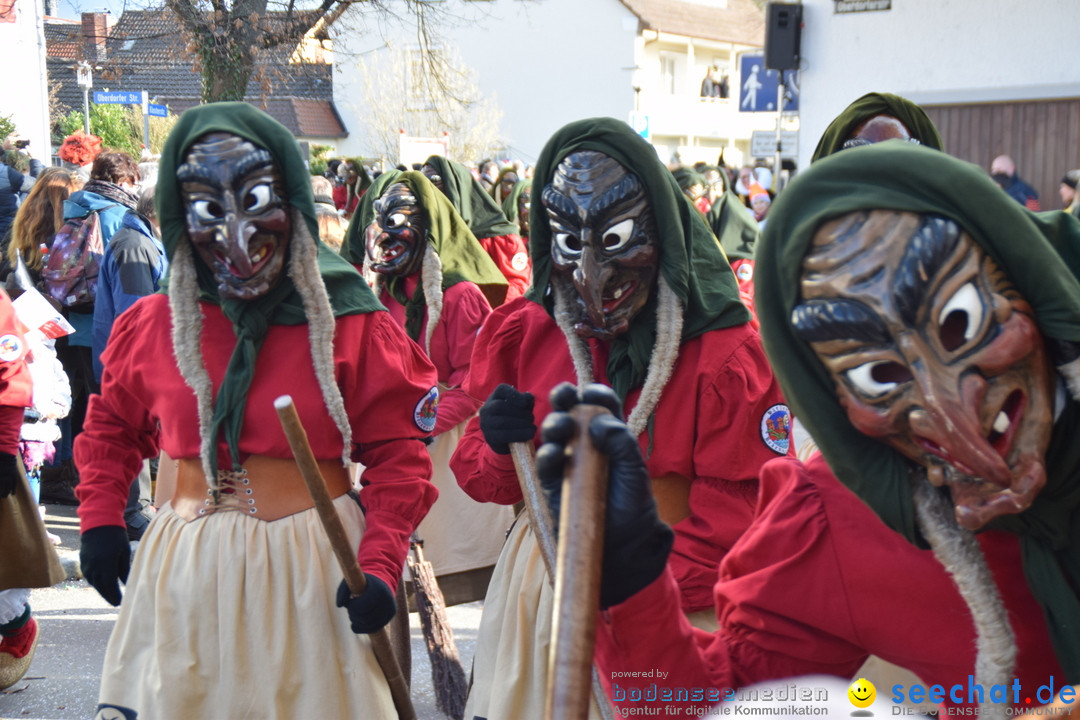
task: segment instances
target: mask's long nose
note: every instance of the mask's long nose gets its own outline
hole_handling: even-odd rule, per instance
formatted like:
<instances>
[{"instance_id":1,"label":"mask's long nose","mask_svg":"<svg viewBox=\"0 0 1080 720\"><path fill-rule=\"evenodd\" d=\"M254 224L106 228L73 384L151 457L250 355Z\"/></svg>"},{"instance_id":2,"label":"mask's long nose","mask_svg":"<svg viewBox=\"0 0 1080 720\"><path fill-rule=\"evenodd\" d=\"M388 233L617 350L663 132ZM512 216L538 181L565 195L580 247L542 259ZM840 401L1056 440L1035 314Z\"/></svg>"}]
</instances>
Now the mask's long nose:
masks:
<instances>
[{"instance_id":1,"label":"mask's long nose","mask_svg":"<svg viewBox=\"0 0 1080 720\"><path fill-rule=\"evenodd\" d=\"M934 357L929 348L913 338L913 332L899 338L900 349L906 358L922 400L908 414L910 426L915 435L937 446L948 461L962 472L1003 487L1009 487L1012 481L1011 473L1005 460L988 441L981 418L982 405L986 390L986 380L975 371L956 375L955 371L937 363L929 367L925 359Z\"/></svg>"},{"instance_id":2,"label":"mask's long nose","mask_svg":"<svg viewBox=\"0 0 1080 720\"><path fill-rule=\"evenodd\" d=\"M593 326L597 328L603 328L605 324L604 304L603 300L604 288L612 271L598 261L597 254L589 240L588 235L590 231L586 230L582 235L583 250L581 260L574 274L574 278L577 289L584 302L586 311Z\"/></svg>"}]
</instances>

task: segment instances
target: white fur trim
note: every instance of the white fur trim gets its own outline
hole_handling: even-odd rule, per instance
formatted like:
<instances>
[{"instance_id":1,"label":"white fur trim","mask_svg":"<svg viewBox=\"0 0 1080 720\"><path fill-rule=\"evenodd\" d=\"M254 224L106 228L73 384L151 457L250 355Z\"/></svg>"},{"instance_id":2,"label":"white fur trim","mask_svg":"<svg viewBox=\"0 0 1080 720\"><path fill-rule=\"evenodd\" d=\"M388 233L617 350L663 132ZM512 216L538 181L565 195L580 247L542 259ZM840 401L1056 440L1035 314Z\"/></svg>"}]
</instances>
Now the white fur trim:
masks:
<instances>
[{"instance_id":1,"label":"white fur trim","mask_svg":"<svg viewBox=\"0 0 1080 720\"><path fill-rule=\"evenodd\" d=\"M956 525L954 508L929 482L924 471L919 471L914 481L914 497L918 523L936 557L953 579L972 615L976 632L975 682L984 687L1010 684L1016 659L1017 647L1006 610L974 534ZM987 700L981 704L982 717L1004 718L1007 705Z\"/></svg>"},{"instance_id":2,"label":"white fur trim","mask_svg":"<svg viewBox=\"0 0 1080 720\"><path fill-rule=\"evenodd\" d=\"M1075 400L1080 400L1080 357L1065 364L1057 366L1057 370L1065 380L1071 397Z\"/></svg>"},{"instance_id":3,"label":"white fur trim","mask_svg":"<svg viewBox=\"0 0 1080 720\"><path fill-rule=\"evenodd\" d=\"M680 346L684 315L682 304L661 275L658 279L657 336L639 398L626 423L636 437L646 430L648 421L660 399L673 370ZM571 298L566 297L567 291L563 283L554 283L552 287L555 295L554 318L566 338L577 376L579 389L592 382L594 377L591 357L587 345L573 330L570 312Z\"/></svg>"},{"instance_id":4,"label":"white fur trim","mask_svg":"<svg viewBox=\"0 0 1080 720\"><path fill-rule=\"evenodd\" d=\"M586 345L575 333L573 327L573 320L570 310L573 297L567 297L569 292L562 282L557 282L552 284L555 301L553 314L555 322L565 336L575 370L579 391L592 382L594 377L591 356Z\"/></svg>"},{"instance_id":5,"label":"white fur trim","mask_svg":"<svg viewBox=\"0 0 1080 720\"><path fill-rule=\"evenodd\" d=\"M670 377L679 352L684 316L683 309L679 300L661 275L658 279L657 331L655 343L639 399L627 421L628 427L636 437L645 431L649 419L661 398L663 391Z\"/></svg>"},{"instance_id":6,"label":"white fur trim","mask_svg":"<svg viewBox=\"0 0 1080 720\"><path fill-rule=\"evenodd\" d=\"M431 341L435 328L440 320L443 307L443 291L442 287L443 277L441 259L431 244L425 242L425 253L422 261L421 278L427 306L427 320L424 347L428 356L431 357Z\"/></svg>"},{"instance_id":7,"label":"white fur trim","mask_svg":"<svg viewBox=\"0 0 1080 720\"><path fill-rule=\"evenodd\" d=\"M213 445L211 435L213 391L212 384L203 362L201 347L202 316L198 301L199 292L193 254L189 242L181 240L177 246L172 259L169 295L169 301L172 318L172 334L173 350L179 371L196 395L200 435L200 457L208 488L217 489L217 473L209 461Z\"/></svg>"},{"instance_id":8,"label":"white fur trim","mask_svg":"<svg viewBox=\"0 0 1080 720\"><path fill-rule=\"evenodd\" d=\"M318 248L308 229L303 217L298 210L292 209L292 221L291 258L288 269L288 275L299 292L308 322L313 365L326 407L342 435L343 445L342 461L344 466L349 466L352 447L351 427L334 371L335 366L333 345L336 323L325 285L319 272L317 258Z\"/></svg>"}]
</instances>

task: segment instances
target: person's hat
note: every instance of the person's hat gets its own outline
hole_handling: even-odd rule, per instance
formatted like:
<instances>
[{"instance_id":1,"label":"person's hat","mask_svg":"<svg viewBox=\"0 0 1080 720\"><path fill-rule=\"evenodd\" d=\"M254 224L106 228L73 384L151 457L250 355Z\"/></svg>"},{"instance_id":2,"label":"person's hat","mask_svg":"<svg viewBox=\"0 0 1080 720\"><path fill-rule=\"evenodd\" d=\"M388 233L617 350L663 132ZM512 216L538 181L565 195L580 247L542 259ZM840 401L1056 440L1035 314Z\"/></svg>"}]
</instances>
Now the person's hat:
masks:
<instances>
[{"instance_id":1,"label":"person's hat","mask_svg":"<svg viewBox=\"0 0 1080 720\"><path fill-rule=\"evenodd\" d=\"M755 183L751 185L748 195L751 202L758 197L763 196L771 202L771 198L768 193L760 184Z\"/></svg>"},{"instance_id":2,"label":"person's hat","mask_svg":"<svg viewBox=\"0 0 1080 720\"><path fill-rule=\"evenodd\" d=\"M1080 169L1075 169L1067 172L1061 180L1062 184L1066 185L1075 190L1080 182Z\"/></svg>"}]
</instances>

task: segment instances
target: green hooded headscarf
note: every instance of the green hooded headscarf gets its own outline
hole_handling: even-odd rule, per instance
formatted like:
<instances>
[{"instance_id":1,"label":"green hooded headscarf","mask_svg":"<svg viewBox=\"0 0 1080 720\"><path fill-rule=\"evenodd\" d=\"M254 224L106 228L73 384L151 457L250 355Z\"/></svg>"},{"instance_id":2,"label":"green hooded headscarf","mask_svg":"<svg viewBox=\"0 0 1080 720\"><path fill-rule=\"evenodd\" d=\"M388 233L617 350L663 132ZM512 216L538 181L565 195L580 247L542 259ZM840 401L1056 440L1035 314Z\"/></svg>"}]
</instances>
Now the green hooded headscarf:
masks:
<instances>
[{"instance_id":1,"label":"green hooded headscarf","mask_svg":"<svg viewBox=\"0 0 1080 720\"><path fill-rule=\"evenodd\" d=\"M373 201L381 196L385 188L391 184L401 175L401 171L393 169L381 173L371 184L368 189L360 199L346 232L340 252L341 256L354 265L364 265L366 250L363 232L374 219Z\"/></svg>"},{"instance_id":2,"label":"green hooded headscarf","mask_svg":"<svg viewBox=\"0 0 1080 720\"><path fill-rule=\"evenodd\" d=\"M425 164L433 166L442 178L443 191L475 237L479 239L506 235L516 233L516 225L507 221L500 207L494 199L472 175L469 169L461 164L438 155L433 155L427 159Z\"/></svg>"},{"instance_id":3,"label":"green hooded headscarf","mask_svg":"<svg viewBox=\"0 0 1080 720\"><path fill-rule=\"evenodd\" d=\"M450 202L420 171L408 171L400 174L395 181L408 185L416 197L428 221L427 241L439 256L442 268L442 290L461 282L472 282L479 287L493 307L499 305L505 299L508 283L494 262L472 234ZM420 342L420 333L426 302L423 283L418 284L411 298L406 298L404 278L394 275L387 284L388 292L406 308L406 331L413 340ZM380 196L386 192L393 183L389 183L380 190Z\"/></svg>"},{"instance_id":4,"label":"green hooded headscarf","mask_svg":"<svg viewBox=\"0 0 1080 720\"><path fill-rule=\"evenodd\" d=\"M502 211L507 220L515 226L515 231L521 236L521 229L518 222L518 201L523 191L530 185L530 181L526 180L519 180L515 185L511 192L502 202ZM523 234L522 237L528 237Z\"/></svg>"},{"instance_id":5,"label":"green hooded headscarf","mask_svg":"<svg viewBox=\"0 0 1080 720\"><path fill-rule=\"evenodd\" d=\"M937 150L943 150L943 141L936 127L922 108L901 96L885 93L869 93L856 100L831 122L821 137L810 162L815 162L838 151L856 128L867 119L879 115L887 115L897 118L907 127L911 135L922 144Z\"/></svg>"},{"instance_id":6,"label":"green hooded headscarf","mask_svg":"<svg viewBox=\"0 0 1080 720\"><path fill-rule=\"evenodd\" d=\"M759 225L738 197L728 190L715 199L706 216L706 220L729 260L754 258L755 247L760 235Z\"/></svg>"},{"instance_id":7,"label":"green hooded headscarf","mask_svg":"<svg viewBox=\"0 0 1080 720\"><path fill-rule=\"evenodd\" d=\"M892 140L869 146L850 149L816 162L789 185L774 205L756 257L756 305L765 347L794 415L803 422L840 480L868 504L888 525L922 548L927 545L916 527L909 473L911 462L887 446L855 430L837 399L832 381L808 344L796 337L789 318L799 298L800 265L815 232L827 220L857 210L886 209L938 215L954 220L994 259L1033 308L1043 336L1068 343L1080 341L1080 222L1063 212L1032 213L1003 195L982 169L925 147ZM1071 587L1080 587L1080 479L1080 405L1071 397L1055 424L1047 457L1047 485L1028 511L995 519L990 526L1020 535L1025 573L1030 589L1043 608L1058 659L1071 683L1080 682L1080 602Z\"/></svg>"},{"instance_id":8,"label":"green hooded headscarf","mask_svg":"<svg viewBox=\"0 0 1080 720\"><path fill-rule=\"evenodd\" d=\"M704 176L691 168L682 166L675 169L672 173L680 189L684 191L696 184L701 186L703 191L707 184Z\"/></svg>"},{"instance_id":9,"label":"green hooded headscarf","mask_svg":"<svg viewBox=\"0 0 1080 720\"><path fill-rule=\"evenodd\" d=\"M270 152L285 184L286 200L291 209L294 225L299 217L318 246L318 265L335 315L359 314L384 309L355 269L320 241L309 174L295 139L287 129L267 114L246 103L228 102L198 106L183 113L168 137L161 156L155 202L164 244L171 266L178 244L190 242L186 225L185 205L176 173L192 144L208 133L225 132L241 137ZM253 377L256 357L270 325L299 325L307 322L300 294L284 270L278 283L266 294L254 300L242 301L220 298L212 271L193 249L192 256L196 270L201 300L220 305L225 315L233 324L237 339L224 379L214 401L212 429L214 439L223 431L231 452L232 466L240 465L238 443L247 393ZM166 281L162 292L170 292Z\"/></svg>"},{"instance_id":10,"label":"green hooded headscarf","mask_svg":"<svg viewBox=\"0 0 1080 720\"><path fill-rule=\"evenodd\" d=\"M701 214L682 193L674 177L658 159L654 148L624 122L611 118L591 118L570 123L555 133L542 150L534 172L530 218L530 250L533 266L533 282L525 297L545 306L549 314L553 313L552 299L547 293L552 267L550 225L541 199L544 187L550 184L560 162L572 152L589 150L605 153L639 178L646 190L660 235L660 272L684 307L683 341L712 330L747 323L751 316L740 300L734 273ZM622 398L643 382L656 338L656 293L634 319L628 331L612 339L607 374L614 389Z\"/></svg>"}]
</instances>

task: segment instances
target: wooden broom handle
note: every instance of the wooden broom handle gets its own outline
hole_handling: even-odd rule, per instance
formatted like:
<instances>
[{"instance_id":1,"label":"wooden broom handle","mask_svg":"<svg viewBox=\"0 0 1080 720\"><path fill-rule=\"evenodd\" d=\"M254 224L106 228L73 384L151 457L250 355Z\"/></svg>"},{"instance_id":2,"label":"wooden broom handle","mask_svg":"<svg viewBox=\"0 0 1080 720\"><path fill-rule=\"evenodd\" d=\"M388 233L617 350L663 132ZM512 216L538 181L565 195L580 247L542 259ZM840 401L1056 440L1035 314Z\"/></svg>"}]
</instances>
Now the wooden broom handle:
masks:
<instances>
[{"instance_id":1,"label":"wooden broom handle","mask_svg":"<svg viewBox=\"0 0 1080 720\"><path fill-rule=\"evenodd\" d=\"M567 448L568 459L564 474L560 515L554 595L554 612L546 700L546 720L587 720L592 689L592 669L600 591L607 484L607 458L596 450L588 434L588 427L593 417L609 411L599 406L578 405L570 412L577 424L577 435Z\"/></svg>"},{"instance_id":2,"label":"wooden broom handle","mask_svg":"<svg viewBox=\"0 0 1080 720\"><path fill-rule=\"evenodd\" d=\"M514 442L509 444L511 455L522 491L525 506L531 528L538 545L547 573L549 583L553 584L557 565L556 540L553 529L554 525L546 501L543 497L535 465L535 448L531 442ZM613 711L604 691L597 671L594 665L592 672L592 695L597 705L602 720L614 720Z\"/></svg>"},{"instance_id":3,"label":"wooden broom handle","mask_svg":"<svg viewBox=\"0 0 1080 720\"><path fill-rule=\"evenodd\" d=\"M308 441L307 435L290 395L283 395L273 402L286 437L310 494L351 593L355 596L362 594L366 588L366 579L354 553L342 522L337 512ZM388 684L396 711L400 720L416 720L417 716L411 702L409 689L393 651L387 630L383 627L369 635L374 654Z\"/></svg>"},{"instance_id":4,"label":"wooden broom handle","mask_svg":"<svg viewBox=\"0 0 1080 720\"><path fill-rule=\"evenodd\" d=\"M533 533L536 538L547 573L552 580L555 576L557 557L553 521L541 488L535 465L535 448L531 442L514 442L509 444L512 458L522 492L526 511Z\"/></svg>"}]
</instances>

